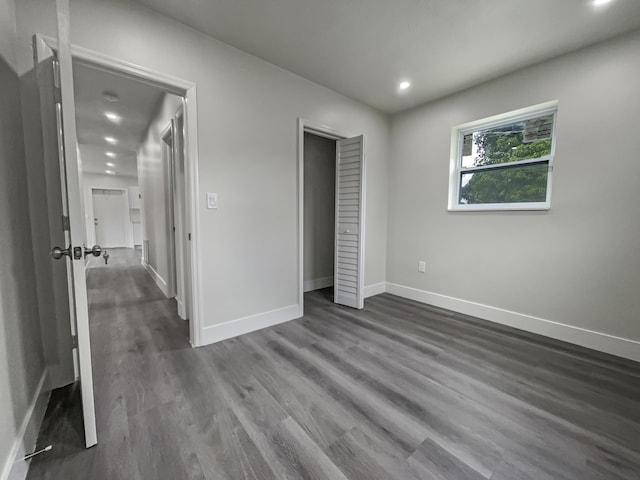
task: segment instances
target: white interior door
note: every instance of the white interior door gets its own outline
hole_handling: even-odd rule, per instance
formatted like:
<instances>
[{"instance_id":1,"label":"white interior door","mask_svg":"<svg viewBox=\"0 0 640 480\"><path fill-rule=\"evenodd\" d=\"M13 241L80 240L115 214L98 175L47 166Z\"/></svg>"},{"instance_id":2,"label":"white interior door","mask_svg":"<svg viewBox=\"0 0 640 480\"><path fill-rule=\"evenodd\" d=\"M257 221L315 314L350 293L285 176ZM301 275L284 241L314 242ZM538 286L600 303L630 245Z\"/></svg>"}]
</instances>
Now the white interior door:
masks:
<instances>
[{"instance_id":1,"label":"white interior door","mask_svg":"<svg viewBox=\"0 0 640 480\"><path fill-rule=\"evenodd\" d=\"M126 214L128 210L126 205L124 192L120 190L100 189L93 189L92 192L96 241L102 248L112 248L125 247L127 244L126 232L127 222Z\"/></svg>"},{"instance_id":2,"label":"white interior door","mask_svg":"<svg viewBox=\"0 0 640 480\"><path fill-rule=\"evenodd\" d=\"M364 150L364 136L359 136L337 141L336 198L336 224L334 286L334 302L343 305L359 309L363 309L364 303L363 289L364 275L364 196L365 192L364 183L365 173Z\"/></svg>"},{"instance_id":3,"label":"white interior door","mask_svg":"<svg viewBox=\"0 0 640 480\"><path fill-rule=\"evenodd\" d=\"M188 236L186 222L186 210L185 206L186 198L185 190L186 186L184 146L184 122L182 110L174 117L174 135L173 176L173 188L174 210L176 261L178 313L181 318L185 320L189 318L190 278L190 261L188 245Z\"/></svg>"},{"instance_id":4,"label":"white interior door","mask_svg":"<svg viewBox=\"0 0 640 480\"><path fill-rule=\"evenodd\" d=\"M52 262L65 262L67 269L67 286L66 299L69 303L71 330L75 338L75 349L82 400L82 407L86 447L97 444L91 359L84 251L85 226L81 192L80 175L76 145L75 113L69 35L69 13L68 0L57 0L58 48L57 57L41 38L37 37L35 44L36 71L41 107L43 139L50 140L44 144L46 169L51 167L59 172L57 185L47 183L47 202L57 202L63 218L50 218L50 224L63 231L63 245L52 245ZM58 302L64 299L56 298Z\"/></svg>"}]
</instances>

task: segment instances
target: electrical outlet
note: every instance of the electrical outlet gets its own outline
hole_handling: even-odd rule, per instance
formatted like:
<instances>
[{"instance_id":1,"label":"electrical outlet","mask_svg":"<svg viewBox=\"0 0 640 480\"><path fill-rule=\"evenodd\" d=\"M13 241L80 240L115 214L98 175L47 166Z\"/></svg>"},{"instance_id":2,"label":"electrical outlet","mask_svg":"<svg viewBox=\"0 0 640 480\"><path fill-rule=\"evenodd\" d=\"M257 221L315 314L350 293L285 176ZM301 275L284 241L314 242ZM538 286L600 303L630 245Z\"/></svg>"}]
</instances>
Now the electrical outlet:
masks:
<instances>
[{"instance_id":1,"label":"electrical outlet","mask_svg":"<svg viewBox=\"0 0 640 480\"><path fill-rule=\"evenodd\" d=\"M426 262L422 261L419 261L418 266L418 271L421 273L425 273L426 271Z\"/></svg>"}]
</instances>

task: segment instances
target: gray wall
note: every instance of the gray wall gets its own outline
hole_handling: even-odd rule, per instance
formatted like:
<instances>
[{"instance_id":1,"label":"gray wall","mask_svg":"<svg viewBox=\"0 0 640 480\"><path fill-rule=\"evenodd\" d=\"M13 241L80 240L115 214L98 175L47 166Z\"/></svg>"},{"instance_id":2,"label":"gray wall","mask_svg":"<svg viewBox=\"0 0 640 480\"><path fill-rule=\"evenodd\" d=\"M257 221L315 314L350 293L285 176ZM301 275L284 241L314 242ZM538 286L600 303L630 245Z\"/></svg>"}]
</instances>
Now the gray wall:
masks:
<instances>
[{"instance_id":1,"label":"gray wall","mask_svg":"<svg viewBox=\"0 0 640 480\"><path fill-rule=\"evenodd\" d=\"M336 141L305 133L304 138L304 281L307 282L333 276L334 270L335 195L336 151Z\"/></svg>"},{"instance_id":2,"label":"gray wall","mask_svg":"<svg viewBox=\"0 0 640 480\"><path fill-rule=\"evenodd\" d=\"M640 188L640 145L637 131L640 120L640 34L635 34L538 65L391 118L392 132L387 278L389 282L630 339L640 340ZM451 128L456 125L555 99L560 100L557 128L557 150L550 212L448 213L447 204ZM418 274L417 261L426 260L427 274Z\"/></svg>"},{"instance_id":3,"label":"gray wall","mask_svg":"<svg viewBox=\"0 0 640 480\"><path fill-rule=\"evenodd\" d=\"M0 104L0 226L0 251L2 255L2 265L0 269L0 433L0 474L11 460L9 456L45 368L43 359L37 303L32 296L35 289L35 277L31 246L31 237L20 99L20 85L17 73L15 52L16 38L15 7L13 0L0 0ZM27 431L27 442L31 443L35 438L35 432Z\"/></svg>"},{"instance_id":4,"label":"gray wall","mask_svg":"<svg viewBox=\"0 0 640 480\"><path fill-rule=\"evenodd\" d=\"M365 286L385 281L387 194L388 118L370 108L227 45L132 2L119 1L75 0L71 2L71 39L75 44L155 70L195 82L198 87L200 222L199 240L203 254L201 261L202 290L206 299L202 313L205 327L298 304L297 167L297 119L301 117L354 135L367 134L367 238L365 268ZM27 39L36 32L55 35L51 1L46 0L21 0L17 18L24 31L20 66L29 65L31 56ZM205 192L218 192L219 210L206 210Z\"/></svg>"},{"instance_id":5,"label":"gray wall","mask_svg":"<svg viewBox=\"0 0 640 480\"><path fill-rule=\"evenodd\" d=\"M174 95L166 94L162 99L145 135L145 138L138 152L138 176L140 189L142 197L142 216L143 240L149 240L149 254L148 263L157 273L165 283L169 283L169 271L171 259L170 253L168 216L169 212L169 193L168 166L163 154L166 144L162 141L162 136L182 102L181 98Z\"/></svg>"}]
</instances>

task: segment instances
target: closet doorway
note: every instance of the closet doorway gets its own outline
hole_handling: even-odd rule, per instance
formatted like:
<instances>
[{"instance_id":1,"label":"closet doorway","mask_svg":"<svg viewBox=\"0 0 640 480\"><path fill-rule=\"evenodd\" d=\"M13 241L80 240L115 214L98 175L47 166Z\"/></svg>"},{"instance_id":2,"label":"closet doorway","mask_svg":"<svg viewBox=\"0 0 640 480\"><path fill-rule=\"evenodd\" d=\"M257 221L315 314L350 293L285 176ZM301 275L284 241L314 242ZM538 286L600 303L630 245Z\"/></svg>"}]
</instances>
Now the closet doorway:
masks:
<instances>
[{"instance_id":1,"label":"closet doorway","mask_svg":"<svg viewBox=\"0 0 640 480\"><path fill-rule=\"evenodd\" d=\"M299 299L302 316L304 312L304 293L310 291L333 286L334 303L360 309L364 306L364 289L365 199L366 171L364 135L351 136L322 125L300 119L298 127L299 142L298 157L299 268Z\"/></svg>"}]
</instances>

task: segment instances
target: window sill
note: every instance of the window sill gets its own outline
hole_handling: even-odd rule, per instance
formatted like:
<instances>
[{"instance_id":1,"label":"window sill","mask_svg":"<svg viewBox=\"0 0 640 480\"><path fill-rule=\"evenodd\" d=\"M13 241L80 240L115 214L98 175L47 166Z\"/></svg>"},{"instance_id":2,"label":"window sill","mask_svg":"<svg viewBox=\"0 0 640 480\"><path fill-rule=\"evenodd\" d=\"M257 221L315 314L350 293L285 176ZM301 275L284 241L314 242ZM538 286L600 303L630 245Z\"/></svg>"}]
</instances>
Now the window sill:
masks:
<instances>
[{"instance_id":1,"label":"window sill","mask_svg":"<svg viewBox=\"0 0 640 480\"><path fill-rule=\"evenodd\" d=\"M503 211L546 211L550 210L550 205L547 201L546 203L530 203L508 204L490 204L456 205L447 207L449 212L481 212L492 211L496 212Z\"/></svg>"}]
</instances>

